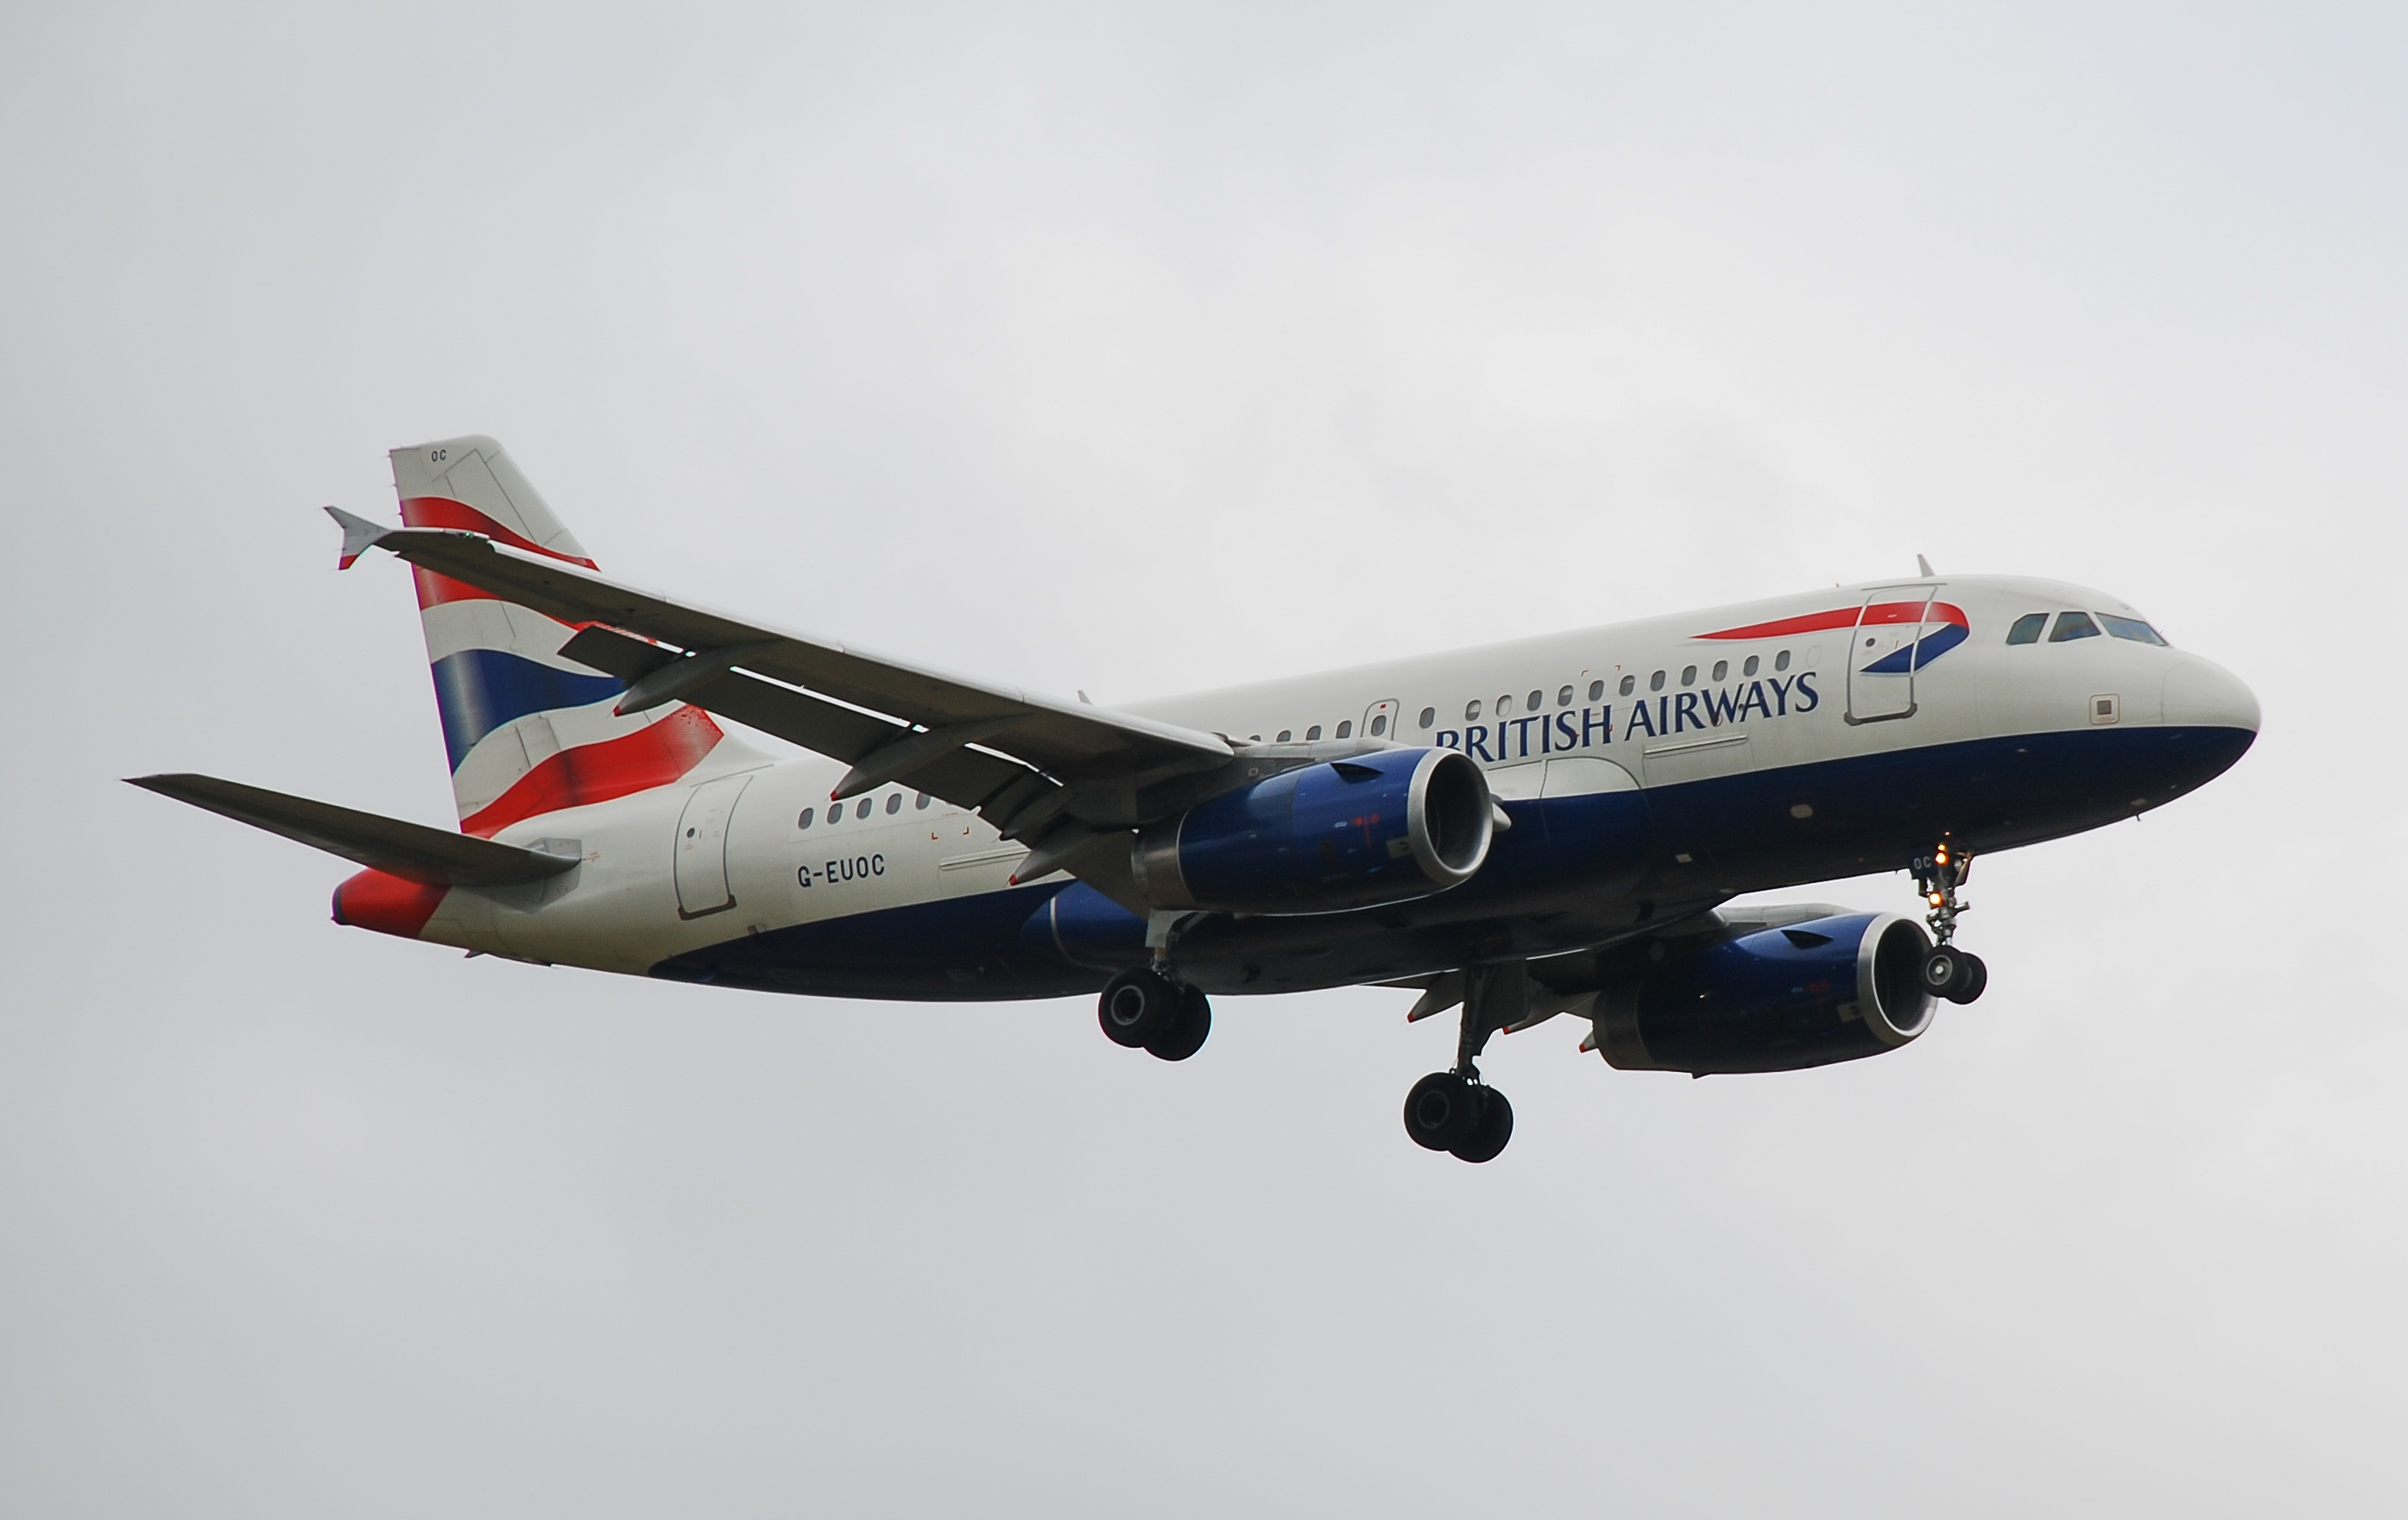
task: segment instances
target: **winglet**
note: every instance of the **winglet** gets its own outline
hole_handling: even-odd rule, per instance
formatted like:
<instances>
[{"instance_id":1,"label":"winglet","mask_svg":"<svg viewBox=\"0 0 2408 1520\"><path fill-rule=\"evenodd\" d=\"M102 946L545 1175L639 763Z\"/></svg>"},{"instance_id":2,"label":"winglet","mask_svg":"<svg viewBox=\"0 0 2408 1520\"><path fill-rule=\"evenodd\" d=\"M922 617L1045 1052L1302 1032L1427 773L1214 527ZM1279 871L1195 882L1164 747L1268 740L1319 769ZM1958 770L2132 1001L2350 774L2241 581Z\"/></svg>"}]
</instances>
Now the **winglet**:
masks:
<instances>
[{"instance_id":1,"label":"winglet","mask_svg":"<svg viewBox=\"0 0 2408 1520\"><path fill-rule=\"evenodd\" d=\"M328 504L324 509L343 530L344 536L337 570L349 569L363 553L379 543L392 530Z\"/></svg>"}]
</instances>

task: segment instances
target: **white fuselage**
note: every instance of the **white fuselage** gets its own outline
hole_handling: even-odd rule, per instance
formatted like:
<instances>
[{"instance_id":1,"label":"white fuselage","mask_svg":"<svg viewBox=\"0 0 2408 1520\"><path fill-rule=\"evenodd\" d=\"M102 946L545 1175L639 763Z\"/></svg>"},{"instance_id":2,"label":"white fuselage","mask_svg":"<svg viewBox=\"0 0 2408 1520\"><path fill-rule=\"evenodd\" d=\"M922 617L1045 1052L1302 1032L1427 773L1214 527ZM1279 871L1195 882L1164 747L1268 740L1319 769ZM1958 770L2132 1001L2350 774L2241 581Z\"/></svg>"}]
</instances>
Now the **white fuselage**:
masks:
<instances>
[{"instance_id":1,"label":"white fuselage","mask_svg":"<svg viewBox=\"0 0 2408 1520\"><path fill-rule=\"evenodd\" d=\"M1832 816L1869 817L1901 762L1958 763L1963 774L1916 773L1942 799L1983 786L2015 742L2052 735L2071 746L2110 731L2255 732L2258 709L2244 686L2185 650L2111 634L2007 644L2016 619L2068 611L2137 619L2119 600L2063 584L2001 577L1936 577L1866 585L1134 704L1129 710L1252 744L1358 741L1459 748L1478 761L1517 826L1555 802L1634 792L1658 835L1662 859L1619 861L1549 890L1572 896L1653 891L1667 900L1699 901L1845 873L1891 836L1883 829L1833 834ZM496 835L503 842L573 841L580 869L538 887L449 892L422 937L521 959L640 974L729 942L815 926L902 924L894 915L999 894L1057 891L1068 878L1014 888L1010 876L1025 854L972 813L896 785L832 805L844 763L809 755L763 763L704 763L681 784L523 820ZM2065 808L2020 800L1990 829L1993 848L2106 822L2076 757L2015 786L2065 789ZM1681 803L1684 794L1762 814L1760 856ZM1706 637L1767 625L1806 625L1866 604L1928 604L1920 618ZM1962 641L1885 674L1864 668L1943 645L1943 608L1963 613ZM963 986L954 996L1025 996L1057 987ZM2134 783L2123 817L2170 800ZM2140 766L2136 737L2113 741L2114 766ZM1312 983L1302 974L1276 976L1262 991ZM1324 915L1331 935L1365 919ZM965 917L927 916L930 936ZM2172 792L2197 783L2177 764ZM1619 920L1598 913L1592 941ZM1422 913L1443 915L1445 893Z\"/></svg>"}]
</instances>

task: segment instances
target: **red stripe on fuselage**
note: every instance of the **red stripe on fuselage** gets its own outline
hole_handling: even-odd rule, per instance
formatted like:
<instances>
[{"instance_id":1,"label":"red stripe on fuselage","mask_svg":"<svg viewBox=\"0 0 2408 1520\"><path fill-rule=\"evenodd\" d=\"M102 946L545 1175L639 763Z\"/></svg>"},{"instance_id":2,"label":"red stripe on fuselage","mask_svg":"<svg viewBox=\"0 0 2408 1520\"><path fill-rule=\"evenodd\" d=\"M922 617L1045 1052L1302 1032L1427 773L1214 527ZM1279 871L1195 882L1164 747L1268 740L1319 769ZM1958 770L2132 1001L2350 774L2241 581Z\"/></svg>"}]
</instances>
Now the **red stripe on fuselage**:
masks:
<instances>
[{"instance_id":1,"label":"red stripe on fuselage","mask_svg":"<svg viewBox=\"0 0 2408 1520\"><path fill-rule=\"evenodd\" d=\"M561 553L530 541L466 504L450 498L423 497L404 499L400 505L406 526L475 532L517 548L554 558L590 569L599 569L593 561Z\"/></svg>"},{"instance_id":2,"label":"red stripe on fuselage","mask_svg":"<svg viewBox=\"0 0 2408 1520\"><path fill-rule=\"evenodd\" d=\"M716 723L699 708L682 704L666 717L640 730L612 739L559 751L537 765L493 803L461 821L462 831L485 838L523 818L565 808L598 803L672 783L692 770L724 736Z\"/></svg>"},{"instance_id":3,"label":"red stripe on fuselage","mask_svg":"<svg viewBox=\"0 0 2408 1520\"><path fill-rule=\"evenodd\" d=\"M1970 627L1968 616L1955 604L1934 602L1928 605L1920 601L1902 601L1846 608L1696 635L1699 639L1734 640L1780 637L1856 627L1938 621Z\"/></svg>"},{"instance_id":4,"label":"red stripe on fuselage","mask_svg":"<svg viewBox=\"0 0 2408 1520\"><path fill-rule=\"evenodd\" d=\"M446 886L421 884L370 868L340 883L333 898L333 916L335 923L408 938L418 937L450 888Z\"/></svg>"}]
</instances>

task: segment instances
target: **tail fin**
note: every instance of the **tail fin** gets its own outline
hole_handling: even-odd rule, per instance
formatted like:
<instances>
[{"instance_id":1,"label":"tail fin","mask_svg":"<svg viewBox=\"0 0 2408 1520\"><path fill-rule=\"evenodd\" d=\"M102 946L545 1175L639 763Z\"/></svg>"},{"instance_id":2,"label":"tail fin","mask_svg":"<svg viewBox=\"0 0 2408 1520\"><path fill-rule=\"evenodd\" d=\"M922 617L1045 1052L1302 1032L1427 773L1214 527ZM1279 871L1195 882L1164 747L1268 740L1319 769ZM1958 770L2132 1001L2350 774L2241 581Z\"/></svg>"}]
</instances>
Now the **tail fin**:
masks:
<instances>
[{"instance_id":1,"label":"tail fin","mask_svg":"<svg viewBox=\"0 0 2408 1520\"><path fill-rule=\"evenodd\" d=\"M412 567L462 831L484 837L525 817L674 783L731 739L700 709L683 703L622 717L610 711L624 684L558 655L576 630L464 583ZM393 450L390 456L403 519L410 527L465 529L517 547L595 568L593 561L494 439L471 435Z\"/></svg>"}]
</instances>

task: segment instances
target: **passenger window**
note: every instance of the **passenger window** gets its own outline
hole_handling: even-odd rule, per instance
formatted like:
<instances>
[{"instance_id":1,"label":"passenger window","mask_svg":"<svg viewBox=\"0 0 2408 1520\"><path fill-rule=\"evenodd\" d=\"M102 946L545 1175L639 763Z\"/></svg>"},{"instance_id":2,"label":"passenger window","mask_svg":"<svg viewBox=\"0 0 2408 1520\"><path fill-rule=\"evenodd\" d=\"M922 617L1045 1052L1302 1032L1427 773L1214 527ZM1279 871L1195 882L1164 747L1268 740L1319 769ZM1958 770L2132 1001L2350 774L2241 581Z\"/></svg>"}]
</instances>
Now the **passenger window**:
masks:
<instances>
[{"instance_id":1,"label":"passenger window","mask_svg":"<svg viewBox=\"0 0 2408 1520\"><path fill-rule=\"evenodd\" d=\"M1426 707L1422 710L1419 718L1419 727L1426 731L1430 729L1434 726L1435 717L1435 707Z\"/></svg>"},{"instance_id":2,"label":"passenger window","mask_svg":"<svg viewBox=\"0 0 2408 1520\"><path fill-rule=\"evenodd\" d=\"M1544 694L1542 690L1532 690L1527 696L1526 704L1528 710L1535 712L1540 711L1543 707Z\"/></svg>"},{"instance_id":3,"label":"passenger window","mask_svg":"<svg viewBox=\"0 0 2408 1520\"><path fill-rule=\"evenodd\" d=\"M1716 682L1721 682L1727 677L1728 670L1728 662L1725 661L1719 661L1714 664L1712 674L1712 679Z\"/></svg>"},{"instance_id":4,"label":"passenger window","mask_svg":"<svg viewBox=\"0 0 2408 1520\"><path fill-rule=\"evenodd\" d=\"M1636 675L1626 675L1621 679L1618 689L1618 694L1625 697L1632 695L1635 689L1636 682Z\"/></svg>"},{"instance_id":5,"label":"passenger window","mask_svg":"<svg viewBox=\"0 0 2408 1520\"><path fill-rule=\"evenodd\" d=\"M1562 706L1570 706L1574 695L1574 688L1570 685L1566 685L1560 689L1557 697L1557 705Z\"/></svg>"},{"instance_id":6,"label":"passenger window","mask_svg":"<svg viewBox=\"0 0 2408 1520\"><path fill-rule=\"evenodd\" d=\"M1482 704L1477 699L1467 703L1465 710L1464 718L1466 722L1475 721L1480 717L1482 711Z\"/></svg>"},{"instance_id":7,"label":"passenger window","mask_svg":"<svg viewBox=\"0 0 2408 1520\"><path fill-rule=\"evenodd\" d=\"M855 817L860 818L866 818L869 817L873 806L873 800L865 796L859 803L855 810Z\"/></svg>"},{"instance_id":8,"label":"passenger window","mask_svg":"<svg viewBox=\"0 0 2408 1520\"><path fill-rule=\"evenodd\" d=\"M2110 634L2118 638L2166 647L2166 642L2152 626L2142 620L2100 613L2100 618Z\"/></svg>"},{"instance_id":9,"label":"passenger window","mask_svg":"<svg viewBox=\"0 0 2408 1520\"><path fill-rule=\"evenodd\" d=\"M1684 668L1680 683L1685 688L1694 685L1698 672L1695 664Z\"/></svg>"},{"instance_id":10,"label":"passenger window","mask_svg":"<svg viewBox=\"0 0 2408 1520\"><path fill-rule=\"evenodd\" d=\"M1341 740L1351 736L1353 726L1351 720L1344 720L1338 725L1334 737Z\"/></svg>"},{"instance_id":11,"label":"passenger window","mask_svg":"<svg viewBox=\"0 0 2408 1520\"><path fill-rule=\"evenodd\" d=\"M1501 717L1512 712L1512 696L1509 693L1501 695L1496 700L1495 710L1498 716Z\"/></svg>"},{"instance_id":12,"label":"passenger window","mask_svg":"<svg viewBox=\"0 0 2408 1520\"><path fill-rule=\"evenodd\" d=\"M1753 655L1747 658L1742 668L1742 675L1752 677L1757 674L1760 664L1760 658Z\"/></svg>"},{"instance_id":13,"label":"passenger window","mask_svg":"<svg viewBox=\"0 0 2408 1520\"><path fill-rule=\"evenodd\" d=\"M1661 691L1665 685L1667 672L1658 669L1650 675L1649 688L1650 691Z\"/></svg>"},{"instance_id":14,"label":"passenger window","mask_svg":"<svg viewBox=\"0 0 2408 1520\"><path fill-rule=\"evenodd\" d=\"M2011 627L2005 641L2008 646L2030 645L2038 643L2048 619L2046 613L2031 613L2017 618Z\"/></svg>"},{"instance_id":15,"label":"passenger window","mask_svg":"<svg viewBox=\"0 0 2408 1520\"><path fill-rule=\"evenodd\" d=\"M885 811L891 816L900 812L903 800L902 795L899 791L889 796L886 803Z\"/></svg>"},{"instance_id":16,"label":"passenger window","mask_svg":"<svg viewBox=\"0 0 2408 1520\"><path fill-rule=\"evenodd\" d=\"M2087 613L2077 611L2067 611L2059 614L2049 642L2063 642L2100 635L2100 630Z\"/></svg>"},{"instance_id":17,"label":"passenger window","mask_svg":"<svg viewBox=\"0 0 2408 1520\"><path fill-rule=\"evenodd\" d=\"M918 793L914 805L916 810L926 810L931 804L931 794L924 791Z\"/></svg>"},{"instance_id":18,"label":"passenger window","mask_svg":"<svg viewBox=\"0 0 2408 1520\"><path fill-rule=\"evenodd\" d=\"M1275 742L1283 744L1291 742L1293 734L1293 730L1282 730L1277 733Z\"/></svg>"},{"instance_id":19,"label":"passenger window","mask_svg":"<svg viewBox=\"0 0 2408 1520\"><path fill-rule=\"evenodd\" d=\"M1385 714L1374 716L1368 731L1371 737L1383 736L1386 731L1388 720Z\"/></svg>"},{"instance_id":20,"label":"passenger window","mask_svg":"<svg viewBox=\"0 0 2408 1520\"><path fill-rule=\"evenodd\" d=\"M1323 732L1323 728L1319 725L1313 725L1309 728L1306 733L1306 742L1315 742L1321 739Z\"/></svg>"},{"instance_id":21,"label":"passenger window","mask_svg":"<svg viewBox=\"0 0 2408 1520\"><path fill-rule=\"evenodd\" d=\"M806 808L800 813L796 826L798 830L808 830L813 825L815 815L815 808Z\"/></svg>"},{"instance_id":22,"label":"passenger window","mask_svg":"<svg viewBox=\"0 0 2408 1520\"><path fill-rule=\"evenodd\" d=\"M1605 684L1602 679L1591 681L1587 695L1589 701L1594 702L1602 698L1605 689Z\"/></svg>"},{"instance_id":23,"label":"passenger window","mask_svg":"<svg viewBox=\"0 0 2408 1520\"><path fill-rule=\"evenodd\" d=\"M1784 650L1777 653L1774 669L1778 672L1785 671L1789 668L1791 661L1790 651Z\"/></svg>"}]
</instances>

